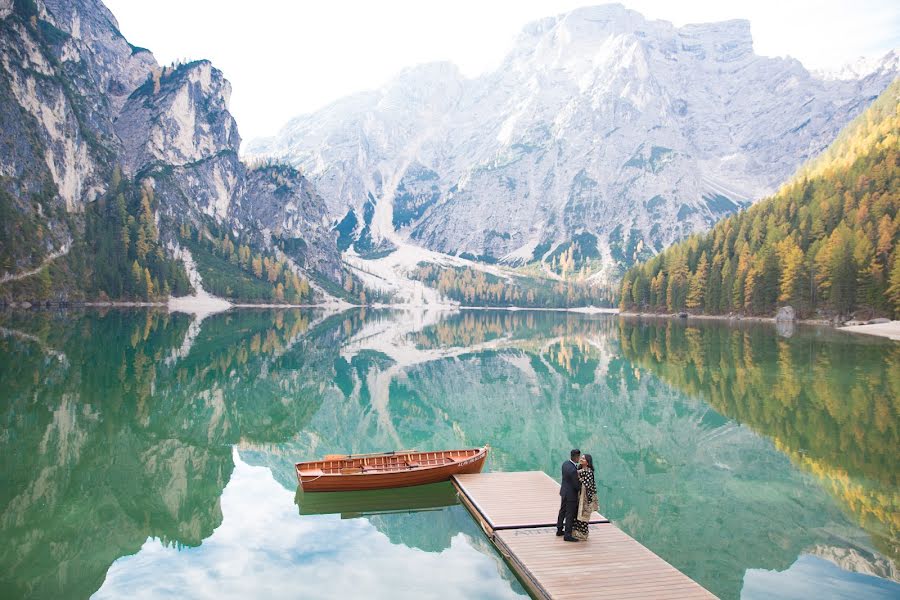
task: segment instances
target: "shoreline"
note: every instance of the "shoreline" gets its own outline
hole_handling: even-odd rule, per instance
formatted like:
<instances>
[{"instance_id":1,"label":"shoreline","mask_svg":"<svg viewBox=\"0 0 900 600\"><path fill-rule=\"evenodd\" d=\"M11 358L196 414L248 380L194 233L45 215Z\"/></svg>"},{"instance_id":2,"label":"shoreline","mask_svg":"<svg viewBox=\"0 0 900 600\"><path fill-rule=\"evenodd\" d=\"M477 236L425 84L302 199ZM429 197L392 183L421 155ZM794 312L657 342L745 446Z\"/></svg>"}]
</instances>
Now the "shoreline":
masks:
<instances>
[{"instance_id":1,"label":"shoreline","mask_svg":"<svg viewBox=\"0 0 900 600\"><path fill-rule=\"evenodd\" d=\"M46 303L14 302L0 305L0 310L19 309L29 310L36 309L72 309L85 307L98 308L166 308L171 312L222 312L236 308L243 309L308 309L329 310L376 309L438 311L456 312L464 310L490 310L516 312L521 311L564 312L587 314L620 314L619 309L590 306L584 307L530 307L508 306L469 306L449 304L432 304L386 303L358 304L340 302L307 303L303 304L234 302L216 297L189 297L173 297L166 301L75 301L63 303L55 302Z\"/></svg>"},{"instance_id":2,"label":"shoreline","mask_svg":"<svg viewBox=\"0 0 900 600\"><path fill-rule=\"evenodd\" d=\"M900 341L900 320L896 320L885 323L874 323L846 326L839 326L826 319L796 319L792 321L784 321L780 323L789 323L793 325L807 325L828 327L835 331L839 331L852 334L858 334L889 339L895 341ZM631 318L673 319L689 321L693 320L724 321L732 323L749 322L770 323L774 324L778 323L774 317L764 317L754 316L690 314L686 317L682 317L677 314L669 313L650 313L619 312L619 316Z\"/></svg>"},{"instance_id":3,"label":"shoreline","mask_svg":"<svg viewBox=\"0 0 900 600\"><path fill-rule=\"evenodd\" d=\"M47 303L14 302L0 305L0 310L65 310L83 308L109 308L113 309L150 308L165 309L169 312L181 312L204 318L210 315L235 309L305 309L331 311L338 313L353 309L381 309L411 311L441 311L450 312L473 311L541 312L559 312L591 315L606 314L632 319L654 319L718 321L733 323L747 322L777 324L774 317L726 315L689 314L685 317L672 313L645 313L622 311L616 308L589 307L569 307L466 306L454 304L352 304L344 301L300 304L251 303L233 302L215 297L188 297L173 298L166 301L78 301L66 303ZM878 323L844 326L836 326L830 321L823 319L798 319L782 323L798 325L826 326L836 331L900 341L900 320Z\"/></svg>"},{"instance_id":4,"label":"shoreline","mask_svg":"<svg viewBox=\"0 0 900 600\"><path fill-rule=\"evenodd\" d=\"M835 328L849 333L881 337L900 342L900 320L894 320L887 323L880 323L848 326Z\"/></svg>"},{"instance_id":5,"label":"shoreline","mask_svg":"<svg viewBox=\"0 0 900 600\"><path fill-rule=\"evenodd\" d=\"M682 317L677 314L671 313L639 313L626 311L624 312L618 312L620 316L635 318L679 319L692 320L711 320L733 322L761 322L776 323L775 317L731 315L720 315L690 314L686 317ZM796 319L792 321L783 321L796 324L817 325L821 326L825 325L834 327L830 321L823 319Z\"/></svg>"}]
</instances>

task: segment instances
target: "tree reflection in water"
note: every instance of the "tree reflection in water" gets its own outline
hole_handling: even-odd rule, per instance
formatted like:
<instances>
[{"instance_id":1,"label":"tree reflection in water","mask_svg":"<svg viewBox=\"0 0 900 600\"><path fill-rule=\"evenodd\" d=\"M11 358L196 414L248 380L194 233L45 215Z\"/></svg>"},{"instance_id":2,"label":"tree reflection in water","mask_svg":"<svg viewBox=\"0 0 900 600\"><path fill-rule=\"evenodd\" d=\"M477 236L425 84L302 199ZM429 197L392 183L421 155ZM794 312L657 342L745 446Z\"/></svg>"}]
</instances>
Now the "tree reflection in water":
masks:
<instances>
[{"instance_id":1,"label":"tree reflection in water","mask_svg":"<svg viewBox=\"0 0 900 600\"><path fill-rule=\"evenodd\" d=\"M140 551L150 537L172 547L196 547L223 523L221 495L234 470L233 446L249 465L266 466L292 497L296 489L292 462L332 452L365 452L399 447L438 448L492 444L491 470L542 469L556 477L560 458L573 446L592 450L599 469L602 509L628 532L722 598L739 598L747 570L787 571L801 555L816 554L843 566L895 578L898 542L897 477L900 346L804 327L783 338L767 325L735 327L717 323L642 322L610 317L538 312L466 311L457 314L354 311L332 316L301 310L228 312L193 323L189 317L152 311L0 314L2 451L0 593L4 597L87 597L97 590L114 560ZM356 511L394 544L439 553L460 533L505 577L511 577L459 505L419 512Z\"/></svg>"}]
</instances>

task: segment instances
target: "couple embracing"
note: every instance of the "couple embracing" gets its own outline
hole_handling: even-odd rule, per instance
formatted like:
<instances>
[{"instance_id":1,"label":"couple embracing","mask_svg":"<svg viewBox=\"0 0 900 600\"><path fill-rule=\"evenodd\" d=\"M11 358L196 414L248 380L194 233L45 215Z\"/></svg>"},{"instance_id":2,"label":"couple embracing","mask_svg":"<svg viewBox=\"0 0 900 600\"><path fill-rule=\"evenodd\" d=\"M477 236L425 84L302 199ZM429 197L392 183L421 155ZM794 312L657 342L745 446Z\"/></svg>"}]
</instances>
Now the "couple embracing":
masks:
<instances>
[{"instance_id":1,"label":"couple embracing","mask_svg":"<svg viewBox=\"0 0 900 600\"><path fill-rule=\"evenodd\" d=\"M564 536L564 541L573 542L587 540L589 533L588 525L591 513L598 510L598 502L595 482L593 461L590 454L582 455L579 449L572 449L570 455L570 459L562 464L562 478L560 491L561 503L558 518L556 536Z\"/></svg>"}]
</instances>

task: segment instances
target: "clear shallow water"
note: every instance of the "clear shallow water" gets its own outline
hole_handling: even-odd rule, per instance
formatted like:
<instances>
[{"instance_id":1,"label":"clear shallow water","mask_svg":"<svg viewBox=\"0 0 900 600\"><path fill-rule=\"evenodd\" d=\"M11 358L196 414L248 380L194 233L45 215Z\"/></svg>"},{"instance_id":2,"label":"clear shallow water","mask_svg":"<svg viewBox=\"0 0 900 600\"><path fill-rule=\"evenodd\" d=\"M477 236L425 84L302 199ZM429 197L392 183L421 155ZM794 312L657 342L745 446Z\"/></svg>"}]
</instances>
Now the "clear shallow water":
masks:
<instances>
[{"instance_id":1,"label":"clear shallow water","mask_svg":"<svg viewBox=\"0 0 900 600\"><path fill-rule=\"evenodd\" d=\"M331 317L304 311L244 311L210 317L198 324L186 316L140 311L0 314L0 534L0 597L315 597L506 598L523 595L522 588L447 487L322 500L298 492L291 464L331 452L492 445L491 470L542 469L556 477L561 460L574 445L592 453L599 468L601 510L623 529L722 598L898 598L898 492L896 466L900 407L900 344L802 327L786 338L767 325L737 327L548 313L468 312L458 315L360 311Z\"/></svg>"}]
</instances>

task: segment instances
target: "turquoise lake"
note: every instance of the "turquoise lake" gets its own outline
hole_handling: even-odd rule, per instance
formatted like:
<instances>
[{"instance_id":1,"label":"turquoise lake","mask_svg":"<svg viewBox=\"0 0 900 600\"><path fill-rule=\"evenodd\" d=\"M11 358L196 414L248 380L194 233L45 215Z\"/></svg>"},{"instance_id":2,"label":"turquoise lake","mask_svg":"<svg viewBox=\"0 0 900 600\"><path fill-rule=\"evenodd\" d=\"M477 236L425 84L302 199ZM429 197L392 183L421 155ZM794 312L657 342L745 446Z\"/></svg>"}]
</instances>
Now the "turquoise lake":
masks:
<instances>
[{"instance_id":1,"label":"turquoise lake","mask_svg":"<svg viewBox=\"0 0 900 600\"><path fill-rule=\"evenodd\" d=\"M357 310L331 315L311 310L243 310L195 318L153 310L0 312L0 598L513 598L526 596L524 589L446 484L374 497L361 493L323 500L298 491L292 463L336 452L367 452L399 448L436 449L492 445L487 470L543 470L558 480L560 464L573 446L594 454L602 512L630 535L721 598L899 598L900 541L900 343L810 327L778 332L772 325L635 319L550 312L465 311L458 313Z\"/></svg>"}]
</instances>

